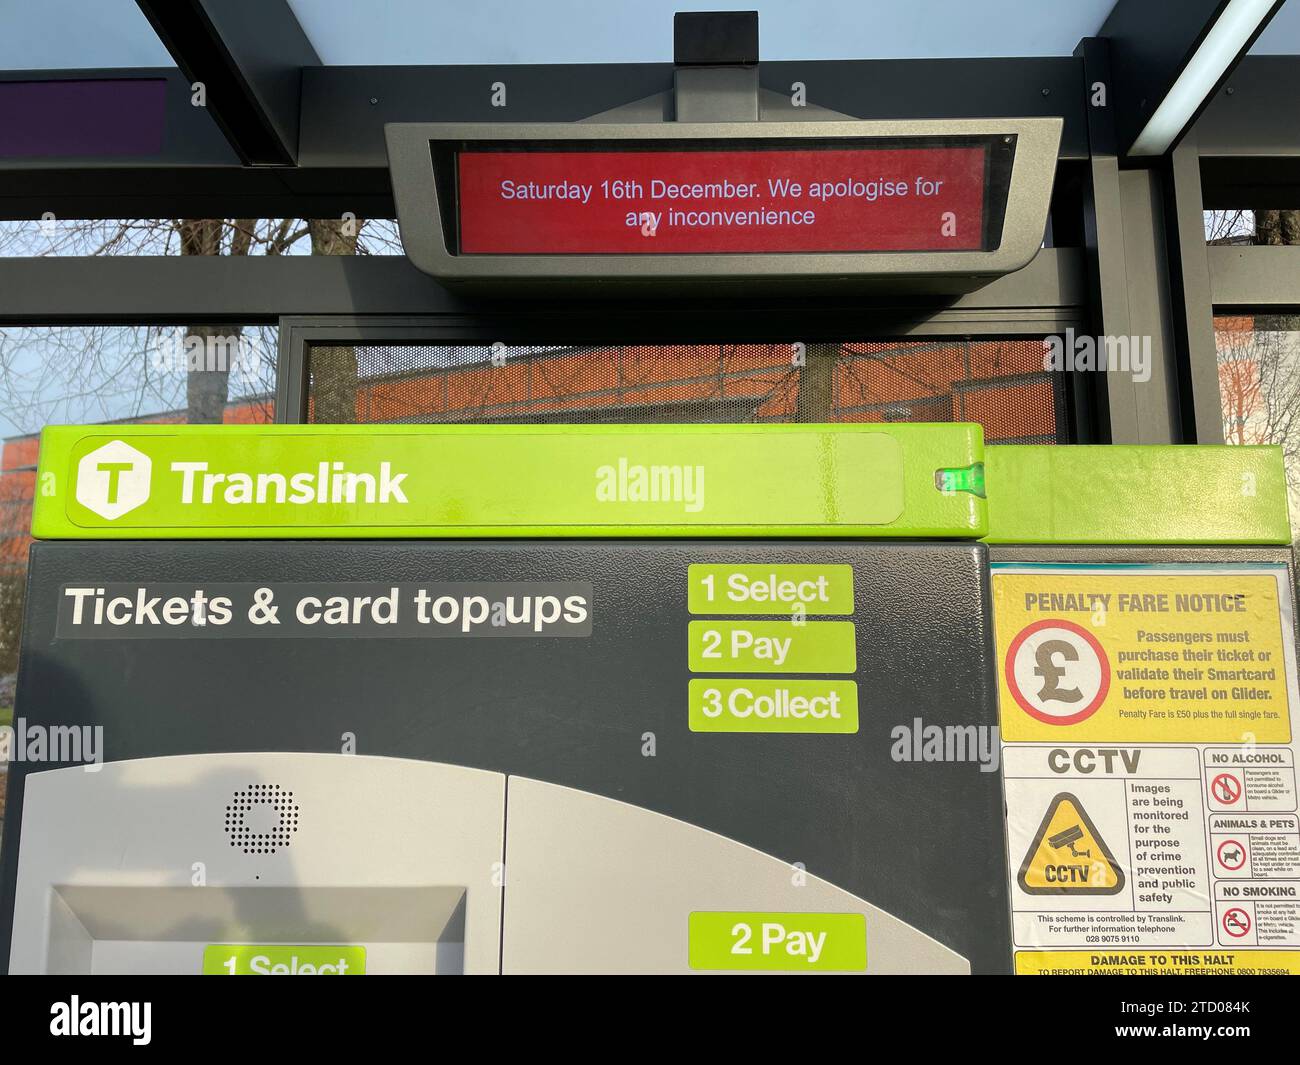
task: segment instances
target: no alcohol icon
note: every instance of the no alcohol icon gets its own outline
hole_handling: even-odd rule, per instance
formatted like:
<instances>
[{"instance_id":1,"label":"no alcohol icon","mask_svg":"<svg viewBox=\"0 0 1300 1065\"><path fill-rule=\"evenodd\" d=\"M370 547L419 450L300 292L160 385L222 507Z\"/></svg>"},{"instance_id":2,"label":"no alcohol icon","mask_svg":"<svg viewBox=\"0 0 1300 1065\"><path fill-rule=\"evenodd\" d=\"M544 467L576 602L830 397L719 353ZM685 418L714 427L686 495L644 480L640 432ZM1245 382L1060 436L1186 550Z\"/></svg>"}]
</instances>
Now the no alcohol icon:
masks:
<instances>
[{"instance_id":1,"label":"no alcohol icon","mask_svg":"<svg viewBox=\"0 0 1300 1065\"><path fill-rule=\"evenodd\" d=\"M1210 786L1210 792L1213 799L1218 803L1224 805L1234 805L1241 799L1243 790L1240 778L1235 773L1218 773L1212 780Z\"/></svg>"}]
</instances>

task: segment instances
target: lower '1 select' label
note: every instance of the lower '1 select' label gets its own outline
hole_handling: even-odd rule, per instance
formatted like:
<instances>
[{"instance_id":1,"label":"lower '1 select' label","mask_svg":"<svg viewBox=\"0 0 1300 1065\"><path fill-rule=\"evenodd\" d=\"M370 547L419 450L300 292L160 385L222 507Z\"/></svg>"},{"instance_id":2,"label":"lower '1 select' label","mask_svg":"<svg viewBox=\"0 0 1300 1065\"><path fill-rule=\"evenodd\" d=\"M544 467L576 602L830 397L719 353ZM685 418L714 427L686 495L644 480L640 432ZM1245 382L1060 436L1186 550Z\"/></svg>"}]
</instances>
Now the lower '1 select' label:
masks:
<instances>
[{"instance_id":1,"label":"lower '1 select' label","mask_svg":"<svg viewBox=\"0 0 1300 1065\"><path fill-rule=\"evenodd\" d=\"M857 683L853 681L812 679L712 678L692 680L689 685L689 729L694 732L739 733L807 733L854 734L859 728Z\"/></svg>"},{"instance_id":2,"label":"lower '1 select' label","mask_svg":"<svg viewBox=\"0 0 1300 1065\"><path fill-rule=\"evenodd\" d=\"M366 970L366 950L362 946L211 944L204 949L202 973L217 975L364 975Z\"/></svg>"},{"instance_id":3,"label":"lower '1 select' label","mask_svg":"<svg viewBox=\"0 0 1300 1065\"><path fill-rule=\"evenodd\" d=\"M853 913L819 913L706 911L691 913L689 919L689 963L693 970L710 970L863 972L867 966L865 915Z\"/></svg>"}]
</instances>

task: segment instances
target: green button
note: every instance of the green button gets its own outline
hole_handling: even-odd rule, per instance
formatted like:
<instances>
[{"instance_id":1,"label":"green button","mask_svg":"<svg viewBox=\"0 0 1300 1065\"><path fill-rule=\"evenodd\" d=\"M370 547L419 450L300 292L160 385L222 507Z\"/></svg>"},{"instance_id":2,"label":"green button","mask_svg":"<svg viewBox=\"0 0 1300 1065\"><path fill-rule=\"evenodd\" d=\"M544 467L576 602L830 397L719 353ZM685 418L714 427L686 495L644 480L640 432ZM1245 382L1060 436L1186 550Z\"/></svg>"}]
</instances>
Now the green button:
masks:
<instances>
[{"instance_id":1,"label":"green button","mask_svg":"<svg viewBox=\"0 0 1300 1065\"><path fill-rule=\"evenodd\" d=\"M689 623L689 669L697 673L745 672L765 673L854 673L856 668L855 626L853 622L831 621L794 623L789 621L721 621L694 621Z\"/></svg>"},{"instance_id":2,"label":"green button","mask_svg":"<svg viewBox=\"0 0 1300 1065\"><path fill-rule=\"evenodd\" d=\"M729 733L807 733L850 734L858 732L858 699L856 682L835 680L736 678L692 679L689 684L689 729L694 732Z\"/></svg>"},{"instance_id":3,"label":"green button","mask_svg":"<svg viewBox=\"0 0 1300 1065\"><path fill-rule=\"evenodd\" d=\"M204 949L202 974L223 975L363 975L366 970L366 950L362 946L212 944Z\"/></svg>"},{"instance_id":4,"label":"green button","mask_svg":"<svg viewBox=\"0 0 1300 1065\"><path fill-rule=\"evenodd\" d=\"M728 912L694 912L689 915L689 964L693 970L726 970L812 972L864 972L867 966L865 915L852 913Z\"/></svg>"},{"instance_id":5,"label":"green button","mask_svg":"<svg viewBox=\"0 0 1300 1065\"><path fill-rule=\"evenodd\" d=\"M847 615L853 613L853 571L850 565L758 565L697 564L689 566L688 608L691 614L729 615L790 615L800 609L808 615Z\"/></svg>"}]
</instances>

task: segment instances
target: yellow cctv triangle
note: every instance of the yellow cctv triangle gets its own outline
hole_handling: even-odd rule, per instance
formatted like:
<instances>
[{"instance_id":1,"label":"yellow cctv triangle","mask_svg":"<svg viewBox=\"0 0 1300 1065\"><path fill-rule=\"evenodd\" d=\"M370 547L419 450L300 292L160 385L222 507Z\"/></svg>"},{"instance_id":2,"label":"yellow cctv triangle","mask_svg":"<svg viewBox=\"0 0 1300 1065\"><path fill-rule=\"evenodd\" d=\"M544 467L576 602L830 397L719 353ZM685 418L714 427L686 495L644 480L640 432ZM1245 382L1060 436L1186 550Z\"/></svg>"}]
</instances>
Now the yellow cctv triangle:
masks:
<instances>
[{"instance_id":1,"label":"yellow cctv triangle","mask_svg":"<svg viewBox=\"0 0 1300 1065\"><path fill-rule=\"evenodd\" d=\"M1126 883L1123 872L1078 799L1070 793L1060 793L1052 801L1021 865L1018 881L1024 891L1031 894L1110 895L1121 891Z\"/></svg>"}]
</instances>

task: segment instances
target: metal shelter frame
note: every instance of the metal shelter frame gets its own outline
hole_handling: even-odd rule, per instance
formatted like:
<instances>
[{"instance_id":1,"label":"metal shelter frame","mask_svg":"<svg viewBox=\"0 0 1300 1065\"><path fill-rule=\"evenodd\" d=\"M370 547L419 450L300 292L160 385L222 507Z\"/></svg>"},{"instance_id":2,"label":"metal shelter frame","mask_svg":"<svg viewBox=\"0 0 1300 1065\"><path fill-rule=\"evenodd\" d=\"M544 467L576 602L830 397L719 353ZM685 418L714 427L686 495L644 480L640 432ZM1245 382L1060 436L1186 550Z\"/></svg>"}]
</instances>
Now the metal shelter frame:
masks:
<instances>
[{"instance_id":1,"label":"metal shelter frame","mask_svg":"<svg viewBox=\"0 0 1300 1065\"><path fill-rule=\"evenodd\" d=\"M1244 56L1280 2L1262 20L1167 151L1151 156L1130 150L1229 6L1228 0L1118 0L1098 37L1084 39L1069 58L757 62L757 36L742 19L708 27L688 19L678 26L675 64L376 67L323 66L286 0L137 0L177 62L177 69L0 71L3 83L84 80L157 80L165 84L167 137L161 153L150 157L0 158L0 218L239 217L394 217L383 124L391 122L578 122L616 113L623 122L791 116L790 85L804 83L816 118L830 112L866 119L1060 116L1064 120L1048 242L1029 266L964 296L767 299L673 299L673 314L646 315L644 301L485 301L454 296L401 257L205 257L0 258L0 324L241 322L280 325L279 418L297 421L304 411L306 350L310 342L438 337L533 342L831 339L918 335L962 337L1041 335L1072 328L1109 336L1150 335L1155 367L1145 385L1116 374L1070 375L1071 438L1080 442L1223 442L1213 322L1216 311L1274 312L1300 307L1300 247L1205 246L1203 209L1300 206L1300 56ZM511 107L493 108L491 85L509 84ZM191 106L192 86L206 85L207 106Z\"/></svg>"}]
</instances>

